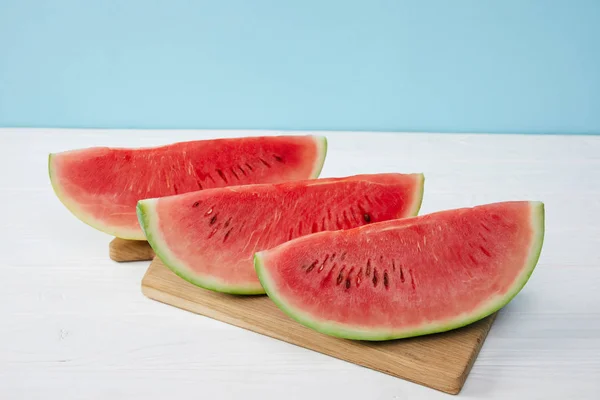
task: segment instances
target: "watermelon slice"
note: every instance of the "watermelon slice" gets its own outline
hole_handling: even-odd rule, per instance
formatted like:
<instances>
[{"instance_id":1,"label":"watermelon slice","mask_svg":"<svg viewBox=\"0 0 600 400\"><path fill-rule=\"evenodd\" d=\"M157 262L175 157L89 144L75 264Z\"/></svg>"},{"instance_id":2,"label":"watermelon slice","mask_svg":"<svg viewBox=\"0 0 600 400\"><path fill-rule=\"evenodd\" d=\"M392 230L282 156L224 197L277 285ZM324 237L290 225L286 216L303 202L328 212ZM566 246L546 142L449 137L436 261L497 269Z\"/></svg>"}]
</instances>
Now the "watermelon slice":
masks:
<instances>
[{"instance_id":1,"label":"watermelon slice","mask_svg":"<svg viewBox=\"0 0 600 400\"><path fill-rule=\"evenodd\" d=\"M460 327L484 318L507 304L525 285L538 261L544 236L544 208L541 202L504 202L463 209L450 210L408 219L383 222L345 231L316 233L255 254L255 267L261 282L270 298L287 314L301 323L323 333L343 338L363 340L387 340L440 332Z\"/></svg>"},{"instance_id":2,"label":"watermelon slice","mask_svg":"<svg viewBox=\"0 0 600 400\"><path fill-rule=\"evenodd\" d=\"M254 270L253 255L257 251L273 247L286 241L308 234L327 230L351 228L379 221L416 215L420 207L423 191L423 176L419 174L377 174L340 178L319 179L275 184L251 185L201 191L174 196L140 201L138 207L140 222L153 249L166 265L183 278L199 286L216 291L239 294L260 294L264 292Z\"/></svg>"},{"instance_id":3,"label":"watermelon slice","mask_svg":"<svg viewBox=\"0 0 600 400\"><path fill-rule=\"evenodd\" d=\"M55 192L64 205L78 218L92 227L120 238L141 240L146 239L136 217L136 206L139 199L160 197L204 189L259 183L273 183L314 178L318 177L324 162L327 147L325 138L313 136L275 136L204 140L177 143L160 147L131 149L100 147L49 154L49 174Z\"/></svg>"}]
</instances>

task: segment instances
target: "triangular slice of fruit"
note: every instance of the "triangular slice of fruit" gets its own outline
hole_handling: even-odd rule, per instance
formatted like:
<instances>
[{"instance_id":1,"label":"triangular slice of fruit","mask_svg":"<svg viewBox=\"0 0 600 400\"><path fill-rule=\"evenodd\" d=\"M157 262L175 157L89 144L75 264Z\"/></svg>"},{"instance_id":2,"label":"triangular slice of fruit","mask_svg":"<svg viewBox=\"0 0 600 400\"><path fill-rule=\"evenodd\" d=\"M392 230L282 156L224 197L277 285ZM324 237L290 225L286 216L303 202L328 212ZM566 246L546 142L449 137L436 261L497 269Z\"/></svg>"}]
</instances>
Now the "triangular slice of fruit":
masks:
<instances>
[{"instance_id":1,"label":"triangular slice of fruit","mask_svg":"<svg viewBox=\"0 0 600 400\"><path fill-rule=\"evenodd\" d=\"M423 191L423 174L376 174L272 184L251 185L208 190L161 198L140 201L138 206L139 220L153 249L166 265L183 278L199 286L216 291L240 294L259 294L264 292L254 270L253 257L255 252L273 247L289 240L308 234L327 230L348 229L380 221L416 215L420 207Z\"/></svg>"},{"instance_id":2,"label":"triangular slice of fruit","mask_svg":"<svg viewBox=\"0 0 600 400\"><path fill-rule=\"evenodd\" d=\"M525 285L538 261L544 236L544 203L523 201L496 203L470 208L451 210L400 220L383 222L345 231L325 232L306 236L256 254L255 265L260 280L270 298L287 314L301 323L323 333L343 338L363 340L386 340L440 332L463 326L488 316L508 303Z\"/></svg>"},{"instance_id":3,"label":"triangular slice of fruit","mask_svg":"<svg viewBox=\"0 0 600 400\"><path fill-rule=\"evenodd\" d=\"M274 183L308 179L318 177L324 162L327 147L325 138L316 136L290 136L247 137L191 141L150 148L118 148L98 147L51 154L49 158L49 174L55 192L64 205L78 218L92 227L120 238L142 240L146 238L137 222L136 205L140 199L161 197L205 189L260 183Z\"/></svg>"}]
</instances>

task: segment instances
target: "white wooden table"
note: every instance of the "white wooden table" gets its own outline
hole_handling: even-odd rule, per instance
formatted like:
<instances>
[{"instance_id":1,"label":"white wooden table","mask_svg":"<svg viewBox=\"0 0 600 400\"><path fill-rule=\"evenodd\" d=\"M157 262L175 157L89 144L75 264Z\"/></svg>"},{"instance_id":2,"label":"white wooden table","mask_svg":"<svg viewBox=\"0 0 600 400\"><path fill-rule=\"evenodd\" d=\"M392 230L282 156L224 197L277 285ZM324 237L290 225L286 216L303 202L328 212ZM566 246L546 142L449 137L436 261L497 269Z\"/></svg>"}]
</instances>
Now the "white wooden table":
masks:
<instances>
[{"instance_id":1,"label":"white wooden table","mask_svg":"<svg viewBox=\"0 0 600 400\"><path fill-rule=\"evenodd\" d=\"M140 281L148 263L116 264L108 259L108 236L81 223L66 210L52 192L47 171L47 155L51 152L96 145L125 146L149 146L175 141L222 136L258 135L266 132L130 131L0 129L0 202L2 206L0 222L0 399L243 399L439 399L451 396L146 299L140 292ZM425 195L421 214L442 209L513 199L540 199L546 203L546 237L539 265L525 288L499 315L459 398L520 399L600 399L600 136L543 136L355 133L328 133L329 150L322 177L391 171L426 173Z\"/></svg>"}]
</instances>

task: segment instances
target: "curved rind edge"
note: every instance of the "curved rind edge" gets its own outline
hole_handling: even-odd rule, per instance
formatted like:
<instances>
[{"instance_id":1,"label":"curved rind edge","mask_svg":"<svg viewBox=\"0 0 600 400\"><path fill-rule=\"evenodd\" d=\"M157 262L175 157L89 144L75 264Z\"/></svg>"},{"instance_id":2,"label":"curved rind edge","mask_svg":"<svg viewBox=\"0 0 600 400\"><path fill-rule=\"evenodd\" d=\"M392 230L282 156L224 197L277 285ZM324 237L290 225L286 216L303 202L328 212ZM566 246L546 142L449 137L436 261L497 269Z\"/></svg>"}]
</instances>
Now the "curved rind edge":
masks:
<instances>
[{"instance_id":1,"label":"curved rind edge","mask_svg":"<svg viewBox=\"0 0 600 400\"><path fill-rule=\"evenodd\" d=\"M51 185L55 194L60 201L67 209L73 215L79 220L89 226L99 231L122 239L133 240L146 240L142 231L137 232L133 232L129 230L121 230L104 224L80 209L76 202L66 196L63 192L57 178L52 161L56 154L50 153L48 157L48 171Z\"/></svg>"},{"instance_id":2,"label":"curved rind edge","mask_svg":"<svg viewBox=\"0 0 600 400\"><path fill-rule=\"evenodd\" d=\"M201 288L213 291L218 292L236 295L259 295L265 293L262 287L258 288L254 286L249 287L225 285L213 279L203 277L193 273L189 268L185 266L185 263L174 256L162 237L158 224L159 217L156 211L156 203L159 199L145 199L137 203L136 210L139 222L143 230L150 245L163 264L178 276L190 283Z\"/></svg>"},{"instance_id":3,"label":"curved rind edge","mask_svg":"<svg viewBox=\"0 0 600 400\"><path fill-rule=\"evenodd\" d=\"M326 157L328 148L328 144L326 136L313 136L313 140L316 142L317 148L317 155L315 161L314 167L309 179L315 179L319 177L322 171Z\"/></svg>"},{"instance_id":4,"label":"curved rind edge","mask_svg":"<svg viewBox=\"0 0 600 400\"><path fill-rule=\"evenodd\" d=\"M407 217L417 216L421 208L423 200L424 195L424 191L425 177L423 173L419 173L421 174L416 174L419 178L417 183L419 191L415 195L414 201L409 213Z\"/></svg>"},{"instance_id":5,"label":"curved rind edge","mask_svg":"<svg viewBox=\"0 0 600 400\"><path fill-rule=\"evenodd\" d=\"M381 341L399 339L438 333L460 328L483 319L504 307L522 290L532 274L536 266L540 256L544 238L545 228L545 211L543 202L530 202L531 216L532 242L527 260L521 273L515 281L512 287L507 293L496 300L492 299L478 311L470 313L462 318L458 317L451 321L444 323L434 323L419 329L399 331L398 332L372 329L353 328L334 323L320 322L289 305L278 293L271 280L262 255L268 251L256 253L254 257L254 264L260 281L267 294L280 309L294 320L316 331L332 336L346 339L372 341Z\"/></svg>"}]
</instances>

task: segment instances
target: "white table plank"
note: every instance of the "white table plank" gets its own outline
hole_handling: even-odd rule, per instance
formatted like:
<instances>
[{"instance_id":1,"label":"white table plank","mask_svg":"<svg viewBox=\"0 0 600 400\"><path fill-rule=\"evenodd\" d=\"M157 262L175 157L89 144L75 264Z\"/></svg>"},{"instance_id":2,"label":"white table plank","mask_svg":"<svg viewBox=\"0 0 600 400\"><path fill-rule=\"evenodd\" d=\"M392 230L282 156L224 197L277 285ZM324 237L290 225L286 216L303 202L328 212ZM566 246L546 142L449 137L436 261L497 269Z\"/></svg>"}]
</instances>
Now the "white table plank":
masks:
<instances>
[{"instance_id":1,"label":"white table plank","mask_svg":"<svg viewBox=\"0 0 600 400\"><path fill-rule=\"evenodd\" d=\"M0 197L4 206L0 216L0 283L0 316L0 399L165 398L196 399L200 397L262 399L348 398L353 399L450 398L444 394L151 301L141 295L139 284L148 263L115 264L106 256L109 237L77 221L55 198L47 176L47 154L51 152L94 145L143 146L208 137L272 134L277 132L139 131L0 129L1 159ZM573 136L461 135L328 132L329 151L322 177L391 171L426 173L426 189L422 213L501 200L536 199L546 203L546 239L539 264L526 288L503 310L494 325L460 397L469 398L600 399L600 203L600 137Z\"/></svg>"}]
</instances>

